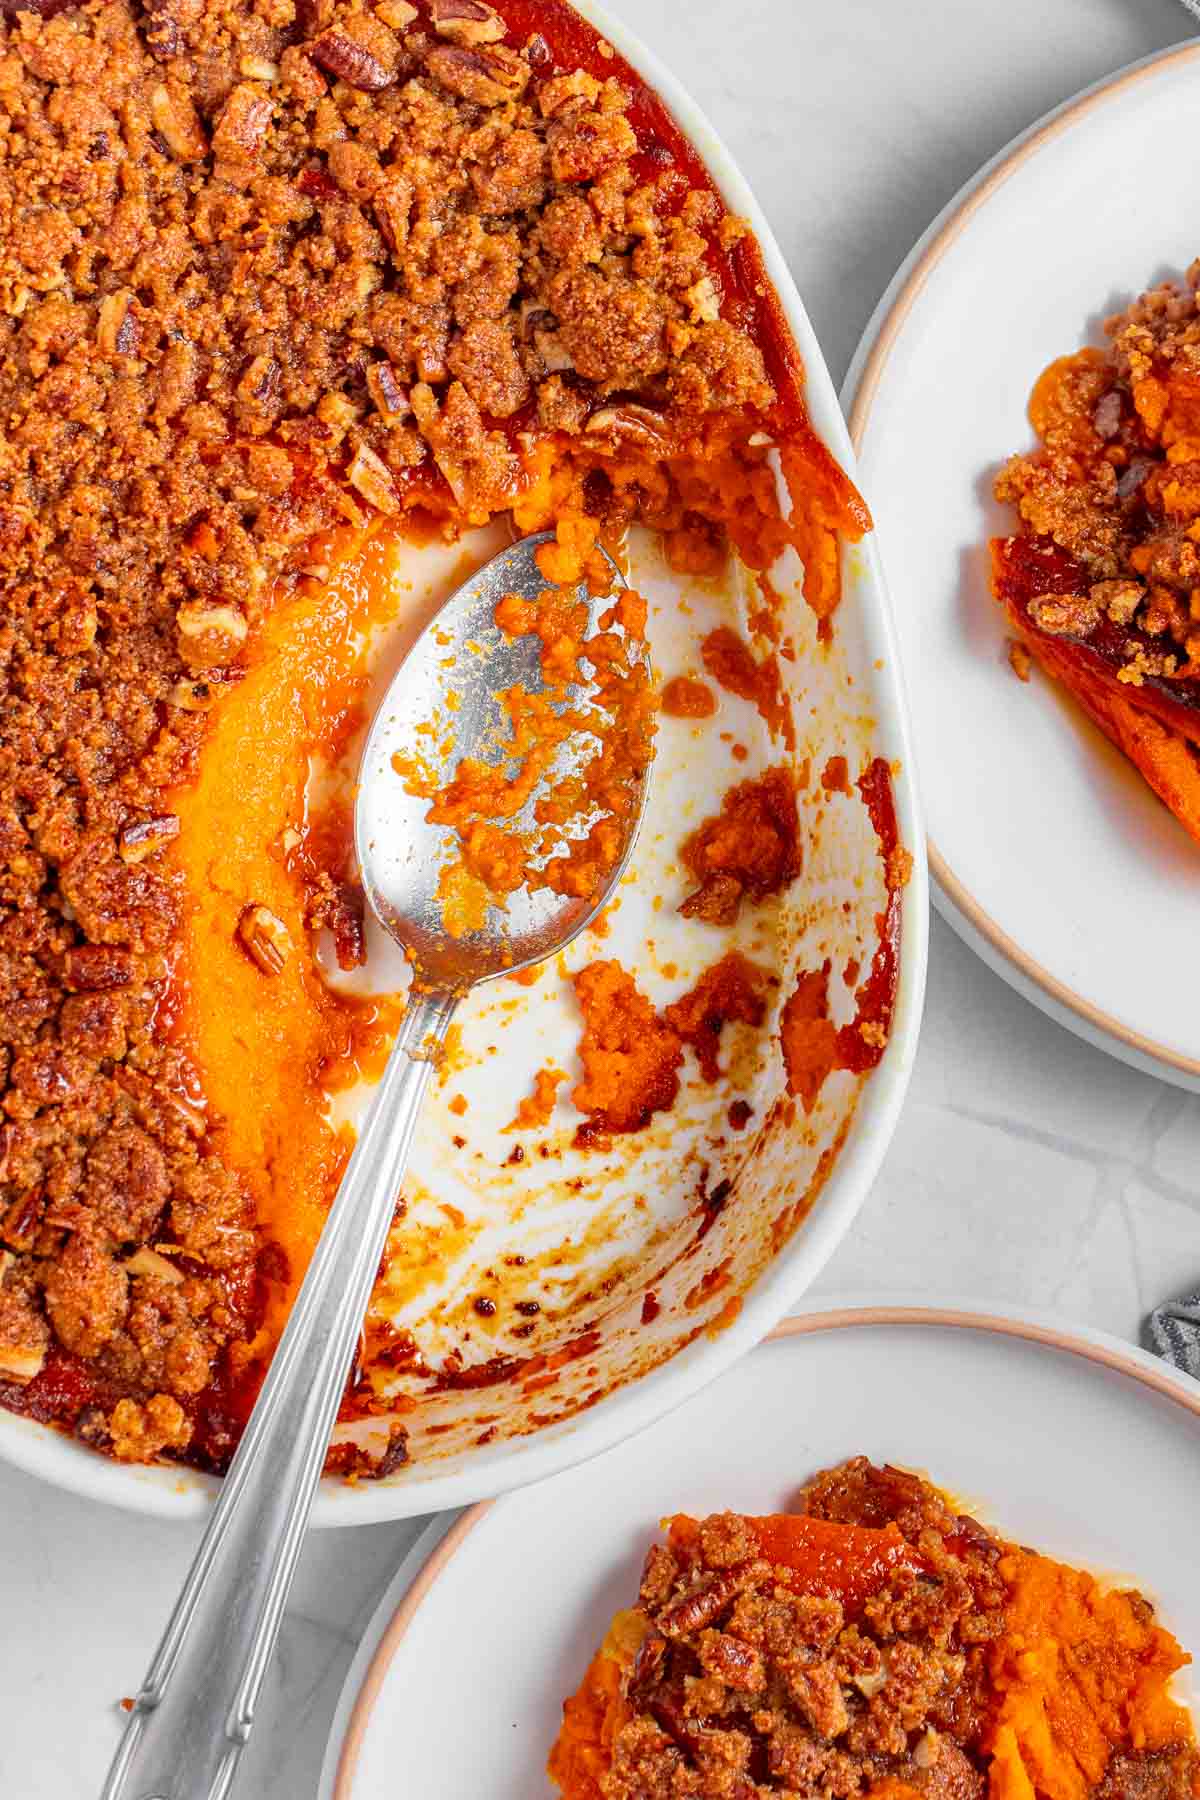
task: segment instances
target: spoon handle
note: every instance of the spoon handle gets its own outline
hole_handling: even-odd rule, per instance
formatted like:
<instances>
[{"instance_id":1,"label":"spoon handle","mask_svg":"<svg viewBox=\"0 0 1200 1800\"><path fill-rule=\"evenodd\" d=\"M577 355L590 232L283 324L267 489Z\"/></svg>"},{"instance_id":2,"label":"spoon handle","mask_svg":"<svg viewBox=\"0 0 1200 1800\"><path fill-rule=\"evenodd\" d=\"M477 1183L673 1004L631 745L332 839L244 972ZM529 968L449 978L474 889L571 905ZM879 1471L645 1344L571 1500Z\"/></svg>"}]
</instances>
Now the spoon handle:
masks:
<instances>
[{"instance_id":1,"label":"spoon handle","mask_svg":"<svg viewBox=\"0 0 1200 1800\"><path fill-rule=\"evenodd\" d=\"M391 1223L422 1098L433 1066L428 1053L442 1040L457 1001L448 994L413 998L279 1345L176 1606L135 1702L101 1800L221 1800L230 1790L275 1644L343 1387Z\"/></svg>"}]
</instances>

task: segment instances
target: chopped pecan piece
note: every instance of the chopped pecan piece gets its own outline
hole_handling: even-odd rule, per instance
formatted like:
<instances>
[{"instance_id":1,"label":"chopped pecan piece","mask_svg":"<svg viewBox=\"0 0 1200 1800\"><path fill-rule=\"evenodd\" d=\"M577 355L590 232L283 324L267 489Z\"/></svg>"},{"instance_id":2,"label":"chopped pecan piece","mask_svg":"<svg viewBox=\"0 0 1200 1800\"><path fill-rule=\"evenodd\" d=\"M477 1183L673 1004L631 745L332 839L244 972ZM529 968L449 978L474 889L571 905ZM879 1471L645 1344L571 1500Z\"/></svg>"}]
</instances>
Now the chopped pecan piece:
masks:
<instances>
[{"instance_id":1,"label":"chopped pecan piece","mask_svg":"<svg viewBox=\"0 0 1200 1800\"><path fill-rule=\"evenodd\" d=\"M1017 678L1027 684L1031 678L1032 662L1030 654L1025 644L1016 639L1009 639L1007 645L1007 654L1010 665Z\"/></svg>"},{"instance_id":2,"label":"chopped pecan piece","mask_svg":"<svg viewBox=\"0 0 1200 1800\"><path fill-rule=\"evenodd\" d=\"M118 842L119 854L124 862L136 864L156 853L180 834L180 821L177 815L161 815L131 823L122 829Z\"/></svg>"},{"instance_id":3,"label":"chopped pecan piece","mask_svg":"<svg viewBox=\"0 0 1200 1800\"><path fill-rule=\"evenodd\" d=\"M167 61L180 54L183 44L182 32L175 14L177 0L144 0L144 14L143 35L148 50L158 61ZM48 0L53 11L66 10L59 0ZM50 15L46 0L39 9L45 17ZM9 9L7 5L1 9L6 13Z\"/></svg>"},{"instance_id":4,"label":"chopped pecan piece","mask_svg":"<svg viewBox=\"0 0 1200 1800\"><path fill-rule=\"evenodd\" d=\"M277 399L282 371L278 359L266 353L262 353L250 359L238 382L237 393L243 403L258 410L269 410Z\"/></svg>"},{"instance_id":5,"label":"chopped pecan piece","mask_svg":"<svg viewBox=\"0 0 1200 1800\"><path fill-rule=\"evenodd\" d=\"M417 8L411 4L409 0L380 0L375 9L376 16L387 26L398 31L403 30L416 21L419 16Z\"/></svg>"},{"instance_id":6,"label":"chopped pecan piece","mask_svg":"<svg viewBox=\"0 0 1200 1800\"><path fill-rule=\"evenodd\" d=\"M333 1443L328 1450L325 1463L325 1474L339 1476L352 1484L362 1480L384 1480L409 1461L408 1430L402 1423L395 1422L390 1425L388 1440L381 1453L373 1454L372 1447L361 1445L352 1438Z\"/></svg>"},{"instance_id":7,"label":"chopped pecan piece","mask_svg":"<svg viewBox=\"0 0 1200 1800\"><path fill-rule=\"evenodd\" d=\"M850 1723L848 1708L833 1662L829 1659L813 1662L803 1655L795 1655L782 1660L781 1668L790 1698L797 1709L816 1733L824 1739L831 1740L841 1735Z\"/></svg>"},{"instance_id":8,"label":"chopped pecan piece","mask_svg":"<svg viewBox=\"0 0 1200 1800\"><path fill-rule=\"evenodd\" d=\"M758 1692L766 1686L766 1678L763 1657L757 1649L726 1633L711 1629L702 1631L697 1652L702 1667L734 1690L750 1693Z\"/></svg>"},{"instance_id":9,"label":"chopped pecan piece","mask_svg":"<svg viewBox=\"0 0 1200 1800\"><path fill-rule=\"evenodd\" d=\"M506 34L506 26L499 14L482 0L430 0L430 19L437 33L460 44L473 45L499 42Z\"/></svg>"},{"instance_id":10,"label":"chopped pecan piece","mask_svg":"<svg viewBox=\"0 0 1200 1800\"><path fill-rule=\"evenodd\" d=\"M1099 623L1100 607L1091 595L1083 596L1056 593L1036 596L1028 602L1028 612L1038 627L1048 634L1087 637Z\"/></svg>"},{"instance_id":11,"label":"chopped pecan piece","mask_svg":"<svg viewBox=\"0 0 1200 1800\"><path fill-rule=\"evenodd\" d=\"M213 133L212 147L217 157L230 162L251 160L261 147L270 128L274 107L272 100L262 87L248 81L234 87L222 110Z\"/></svg>"},{"instance_id":12,"label":"chopped pecan piece","mask_svg":"<svg viewBox=\"0 0 1200 1800\"><path fill-rule=\"evenodd\" d=\"M15 1249L31 1250L45 1212L45 1188L39 1184L34 1188L27 1188L24 1193L19 1193L0 1221L0 1236ZM12 1125L5 1125L5 1135L17 1129ZM7 1163L7 1150L5 1150L5 1163Z\"/></svg>"},{"instance_id":13,"label":"chopped pecan piece","mask_svg":"<svg viewBox=\"0 0 1200 1800\"><path fill-rule=\"evenodd\" d=\"M138 338L136 318L131 311L132 292L126 288L105 296L99 307L96 336L98 349L104 357L111 359L119 355L131 355L136 353Z\"/></svg>"},{"instance_id":14,"label":"chopped pecan piece","mask_svg":"<svg viewBox=\"0 0 1200 1800\"><path fill-rule=\"evenodd\" d=\"M249 54L242 57L239 63L239 72L249 80L270 84L278 79L280 72L279 65L259 55Z\"/></svg>"},{"instance_id":15,"label":"chopped pecan piece","mask_svg":"<svg viewBox=\"0 0 1200 1800\"><path fill-rule=\"evenodd\" d=\"M6 1276L16 1260L8 1251L0 1252L0 1380L26 1384L40 1372L44 1362L49 1336L45 1322L21 1294L5 1287Z\"/></svg>"},{"instance_id":16,"label":"chopped pecan piece","mask_svg":"<svg viewBox=\"0 0 1200 1800\"><path fill-rule=\"evenodd\" d=\"M630 1679L630 1687L633 1695L647 1693L661 1677L667 1661L668 1641L658 1630L650 1629L638 1649Z\"/></svg>"},{"instance_id":17,"label":"chopped pecan piece","mask_svg":"<svg viewBox=\"0 0 1200 1800\"><path fill-rule=\"evenodd\" d=\"M384 240L393 252L402 249L407 241L414 189L406 176L390 169L372 193L372 206Z\"/></svg>"},{"instance_id":18,"label":"chopped pecan piece","mask_svg":"<svg viewBox=\"0 0 1200 1800\"><path fill-rule=\"evenodd\" d=\"M647 407L631 402L619 406L603 408L591 414L585 428L587 435L628 441L649 448L661 449L668 441L668 435L662 415Z\"/></svg>"},{"instance_id":19,"label":"chopped pecan piece","mask_svg":"<svg viewBox=\"0 0 1200 1800\"><path fill-rule=\"evenodd\" d=\"M361 91L372 92L382 91L394 82L394 74L372 53L352 38L339 31L327 31L308 47L309 54L318 65L336 78Z\"/></svg>"},{"instance_id":20,"label":"chopped pecan piece","mask_svg":"<svg viewBox=\"0 0 1200 1800\"><path fill-rule=\"evenodd\" d=\"M176 613L176 630L181 655L189 666L201 670L225 665L236 656L248 636L248 623L240 609L231 602L211 606L199 601L190 601L181 606Z\"/></svg>"},{"instance_id":21,"label":"chopped pecan piece","mask_svg":"<svg viewBox=\"0 0 1200 1800\"><path fill-rule=\"evenodd\" d=\"M134 960L132 952L127 948L100 944L85 944L66 950L63 959L63 978L66 989L78 992L103 992L128 985L133 978Z\"/></svg>"},{"instance_id":22,"label":"chopped pecan piece","mask_svg":"<svg viewBox=\"0 0 1200 1800\"><path fill-rule=\"evenodd\" d=\"M148 1246L141 1246L125 1260L124 1266L128 1274L161 1280L171 1285L180 1285L184 1278L180 1270L159 1252Z\"/></svg>"},{"instance_id":23,"label":"chopped pecan piece","mask_svg":"<svg viewBox=\"0 0 1200 1800\"><path fill-rule=\"evenodd\" d=\"M305 36L312 37L326 30L332 24L335 7L334 0L295 0L296 20Z\"/></svg>"},{"instance_id":24,"label":"chopped pecan piece","mask_svg":"<svg viewBox=\"0 0 1200 1800\"><path fill-rule=\"evenodd\" d=\"M39 1185L17 1197L9 1206L0 1220L0 1238L17 1250L27 1252L31 1250L46 1209L46 1195L43 1187Z\"/></svg>"},{"instance_id":25,"label":"chopped pecan piece","mask_svg":"<svg viewBox=\"0 0 1200 1800\"><path fill-rule=\"evenodd\" d=\"M400 380L392 363L384 360L369 364L366 379L369 392L384 423L390 425L413 414L413 410L408 387Z\"/></svg>"},{"instance_id":26,"label":"chopped pecan piece","mask_svg":"<svg viewBox=\"0 0 1200 1800\"><path fill-rule=\"evenodd\" d=\"M286 924L265 906L252 904L243 909L238 922L238 936L250 957L265 974L275 976L282 971L291 952L292 945Z\"/></svg>"},{"instance_id":27,"label":"chopped pecan piece","mask_svg":"<svg viewBox=\"0 0 1200 1800\"><path fill-rule=\"evenodd\" d=\"M41 1370L45 1360L46 1348L44 1344L40 1346L21 1347L17 1346L0 1347L0 1378L24 1385L33 1379Z\"/></svg>"},{"instance_id":28,"label":"chopped pecan piece","mask_svg":"<svg viewBox=\"0 0 1200 1800\"><path fill-rule=\"evenodd\" d=\"M365 924L365 901L362 887L356 883L336 883L325 873L320 879L320 889L308 908L307 923L312 930L327 929L331 935L339 968L347 970L362 966L366 959Z\"/></svg>"},{"instance_id":29,"label":"chopped pecan piece","mask_svg":"<svg viewBox=\"0 0 1200 1800\"><path fill-rule=\"evenodd\" d=\"M380 513L393 514L399 510L399 501L390 471L380 457L365 444L360 444L347 470L347 479L361 496Z\"/></svg>"},{"instance_id":30,"label":"chopped pecan piece","mask_svg":"<svg viewBox=\"0 0 1200 1800\"><path fill-rule=\"evenodd\" d=\"M518 54L501 45L473 45L448 44L432 49L427 60L429 70L449 91L484 106L498 105L519 96L527 85L530 74L529 66Z\"/></svg>"},{"instance_id":31,"label":"chopped pecan piece","mask_svg":"<svg viewBox=\"0 0 1200 1800\"><path fill-rule=\"evenodd\" d=\"M657 1623L663 1634L674 1639L712 1625L739 1590L742 1584L737 1574L727 1571L701 1582L689 1592L667 1605L659 1614Z\"/></svg>"},{"instance_id":32,"label":"chopped pecan piece","mask_svg":"<svg viewBox=\"0 0 1200 1800\"><path fill-rule=\"evenodd\" d=\"M185 92L161 84L153 90L150 100L150 113L154 126L175 158L184 162L201 160L208 154L208 144L196 110L190 98Z\"/></svg>"}]
</instances>

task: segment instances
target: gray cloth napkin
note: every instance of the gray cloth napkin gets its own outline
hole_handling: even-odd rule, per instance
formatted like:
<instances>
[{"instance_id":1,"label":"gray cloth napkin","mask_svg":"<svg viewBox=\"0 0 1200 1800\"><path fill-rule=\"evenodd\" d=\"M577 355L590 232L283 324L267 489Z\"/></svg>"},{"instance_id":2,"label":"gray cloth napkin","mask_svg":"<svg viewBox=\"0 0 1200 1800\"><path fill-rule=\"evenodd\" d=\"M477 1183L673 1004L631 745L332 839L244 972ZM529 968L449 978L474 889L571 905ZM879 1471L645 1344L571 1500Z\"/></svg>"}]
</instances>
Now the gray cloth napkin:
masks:
<instances>
[{"instance_id":1,"label":"gray cloth napkin","mask_svg":"<svg viewBox=\"0 0 1200 1800\"><path fill-rule=\"evenodd\" d=\"M1200 1379L1200 1290L1163 1303L1150 1313L1143 1324L1142 1337L1144 1346L1194 1378Z\"/></svg>"}]
</instances>

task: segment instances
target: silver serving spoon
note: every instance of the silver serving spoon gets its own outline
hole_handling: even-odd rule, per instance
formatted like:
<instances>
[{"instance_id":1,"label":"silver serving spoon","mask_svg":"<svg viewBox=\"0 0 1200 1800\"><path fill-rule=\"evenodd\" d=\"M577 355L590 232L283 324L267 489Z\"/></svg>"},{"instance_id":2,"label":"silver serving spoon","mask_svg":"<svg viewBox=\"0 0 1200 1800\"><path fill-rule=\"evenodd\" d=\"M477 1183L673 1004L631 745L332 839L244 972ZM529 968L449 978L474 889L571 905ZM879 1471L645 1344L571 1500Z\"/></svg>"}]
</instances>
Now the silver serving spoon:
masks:
<instances>
[{"instance_id":1,"label":"silver serving spoon","mask_svg":"<svg viewBox=\"0 0 1200 1800\"><path fill-rule=\"evenodd\" d=\"M367 899L383 926L403 946L414 969L414 984L394 1049L176 1607L136 1700L103 1791L103 1800L221 1800L230 1790L277 1637L339 1401L391 1224L418 1114L437 1050L459 1000L468 988L540 961L571 941L595 916L619 882L633 848L650 784L644 770L620 858L601 893L587 901L521 888L504 910L490 906L485 928L455 939L444 928L436 885L452 832L425 822L429 802L410 797L391 760L397 754L421 757L443 785L463 753L495 761L496 693L518 683L541 692L540 641L532 635L509 641L493 623L497 600L511 591L533 600L547 585L533 558L545 532L500 553L453 595L415 644L385 696L364 748L355 816L356 847ZM452 716L456 738L448 755L417 728L424 720ZM589 600L589 634L611 600ZM568 689L568 703L579 704L588 687ZM629 660L645 660L645 648L630 644Z\"/></svg>"}]
</instances>

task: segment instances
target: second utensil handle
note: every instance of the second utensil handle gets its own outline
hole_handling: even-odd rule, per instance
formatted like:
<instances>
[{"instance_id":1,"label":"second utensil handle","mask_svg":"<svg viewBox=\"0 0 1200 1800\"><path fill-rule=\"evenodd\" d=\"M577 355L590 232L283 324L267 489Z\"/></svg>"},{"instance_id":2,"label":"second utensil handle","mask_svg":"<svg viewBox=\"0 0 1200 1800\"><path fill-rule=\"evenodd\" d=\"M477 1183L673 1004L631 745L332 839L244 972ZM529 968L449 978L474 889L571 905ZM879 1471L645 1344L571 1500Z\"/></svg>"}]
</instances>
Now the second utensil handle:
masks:
<instances>
[{"instance_id":1,"label":"second utensil handle","mask_svg":"<svg viewBox=\"0 0 1200 1800\"><path fill-rule=\"evenodd\" d=\"M443 995L413 999L256 1404L177 1604L136 1701L101 1800L223 1800L252 1727L256 1701L273 1651L340 1397L383 1251L431 1064L428 1053L441 1041L454 1009L454 999Z\"/></svg>"}]
</instances>

